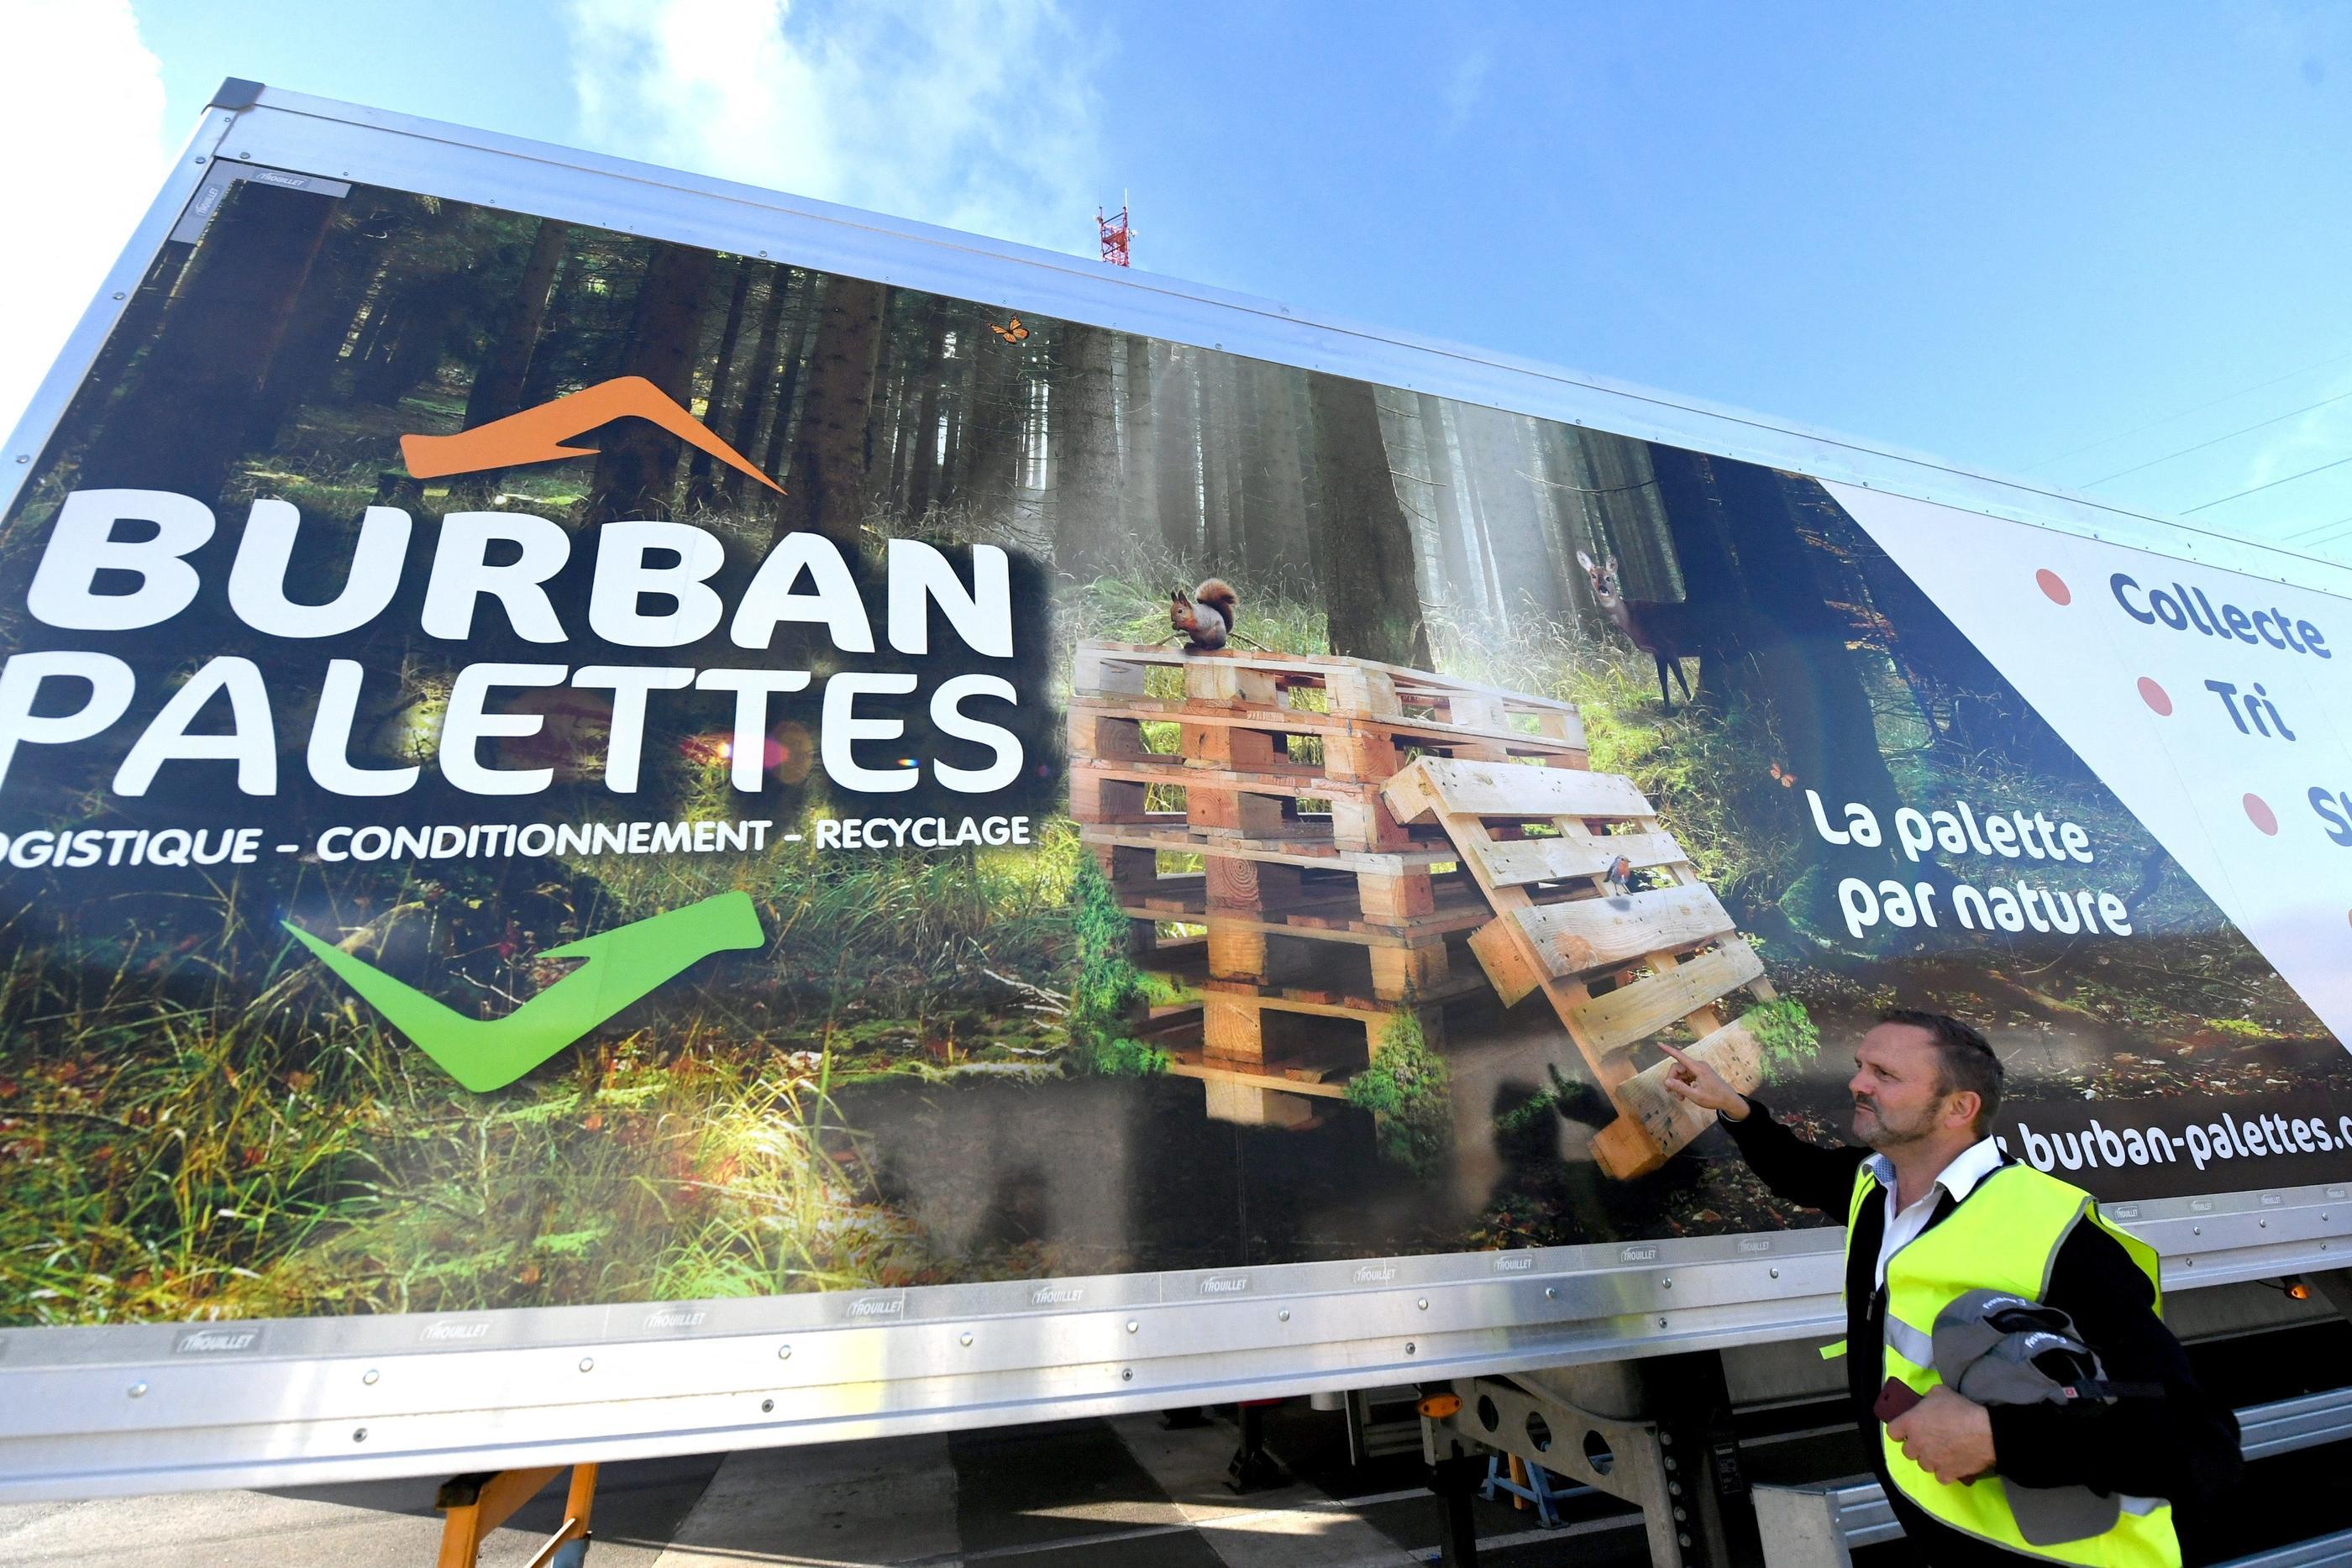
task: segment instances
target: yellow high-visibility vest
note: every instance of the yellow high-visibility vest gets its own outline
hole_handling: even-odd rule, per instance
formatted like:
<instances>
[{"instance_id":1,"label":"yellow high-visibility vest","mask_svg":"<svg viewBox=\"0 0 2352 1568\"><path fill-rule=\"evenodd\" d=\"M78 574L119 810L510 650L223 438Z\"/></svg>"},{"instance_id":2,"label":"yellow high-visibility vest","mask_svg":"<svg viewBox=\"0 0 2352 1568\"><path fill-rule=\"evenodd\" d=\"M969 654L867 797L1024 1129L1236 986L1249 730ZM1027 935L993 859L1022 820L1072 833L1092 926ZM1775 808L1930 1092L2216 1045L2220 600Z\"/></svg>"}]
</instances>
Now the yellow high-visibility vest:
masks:
<instances>
[{"instance_id":1,"label":"yellow high-visibility vest","mask_svg":"<svg viewBox=\"0 0 2352 1568\"><path fill-rule=\"evenodd\" d=\"M1885 1372L1923 1395L1942 1385L1934 1364L1932 1329L1944 1309L1967 1291L1990 1288L2037 1301L2043 1300L2060 1248L2079 1222L2094 1223L2116 1239L2159 1291L2158 1258L2150 1247L2107 1221L2085 1192L2027 1166L2013 1163L1991 1172L1949 1215L1895 1252L1887 1263L1883 1334ZM1906 1498L1939 1522L2024 1556L2091 1568L2178 1568L2182 1558L2165 1500L2124 1498L2114 1525L2077 1540L2030 1542L2020 1528L1998 1473L1970 1482L1946 1484L1909 1459L1881 1427L1881 1440L1887 1474ZM1866 1166L1858 1172L1847 1218L1849 1251L1855 1218L1885 1190Z\"/></svg>"}]
</instances>

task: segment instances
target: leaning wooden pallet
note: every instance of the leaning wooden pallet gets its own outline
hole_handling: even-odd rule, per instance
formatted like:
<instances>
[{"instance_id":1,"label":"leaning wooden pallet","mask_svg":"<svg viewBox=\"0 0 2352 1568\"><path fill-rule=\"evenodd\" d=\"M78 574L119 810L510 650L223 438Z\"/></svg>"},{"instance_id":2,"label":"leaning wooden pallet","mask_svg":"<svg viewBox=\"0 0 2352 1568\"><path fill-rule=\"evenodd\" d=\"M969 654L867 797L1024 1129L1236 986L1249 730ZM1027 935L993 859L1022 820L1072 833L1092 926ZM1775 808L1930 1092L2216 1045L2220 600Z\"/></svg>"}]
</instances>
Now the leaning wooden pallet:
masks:
<instances>
[{"instance_id":1,"label":"leaning wooden pallet","mask_svg":"<svg viewBox=\"0 0 2352 1568\"><path fill-rule=\"evenodd\" d=\"M1594 1138L1594 1157L1611 1176L1626 1177L1652 1171L1704 1129L1706 1119L1664 1087L1668 1061L1639 1066L1634 1049L1679 1022L1699 1038L1690 1050L1745 1092L1760 1080L1760 1048L1745 1026L1726 1017L1724 999L1743 988L1759 1001L1774 997L1760 962L1637 787L1617 775L1433 758L1418 760L1386 782L1383 799L1400 823L1441 825L1496 914L1470 943L1507 1007L1539 989L1550 1002L1597 1084L1609 1093L1620 1114Z\"/></svg>"},{"instance_id":2,"label":"leaning wooden pallet","mask_svg":"<svg viewBox=\"0 0 2352 1568\"><path fill-rule=\"evenodd\" d=\"M1292 1126L1313 1118L1321 1101L1345 1097L1347 1080L1368 1065L1400 1014L1411 1014L1433 1044L1443 1040L1443 1003L1483 988L1464 939L1493 913L1441 831L1397 823L1381 797L1381 784L1418 756L1474 757L1580 769L1586 761L1581 727L1572 706L1370 661L1087 642L1078 647L1069 715L1071 810L1134 925L1138 959L1182 976L1201 995L1197 1038L1162 1033L1178 1073L1206 1081L1213 1117Z\"/></svg>"}]
</instances>

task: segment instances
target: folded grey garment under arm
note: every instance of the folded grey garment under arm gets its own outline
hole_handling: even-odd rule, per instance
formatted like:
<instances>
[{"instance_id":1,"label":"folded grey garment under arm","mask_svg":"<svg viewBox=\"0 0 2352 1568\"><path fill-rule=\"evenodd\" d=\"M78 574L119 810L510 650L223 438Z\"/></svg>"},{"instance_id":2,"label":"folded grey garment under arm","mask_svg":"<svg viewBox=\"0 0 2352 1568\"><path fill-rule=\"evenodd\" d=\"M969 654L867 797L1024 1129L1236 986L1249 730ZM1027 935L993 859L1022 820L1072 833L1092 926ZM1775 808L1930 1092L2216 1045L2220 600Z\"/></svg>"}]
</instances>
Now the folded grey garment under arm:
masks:
<instances>
[{"instance_id":1,"label":"folded grey garment under arm","mask_svg":"<svg viewBox=\"0 0 2352 1568\"><path fill-rule=\"evenodd\" d=\"M1945 1385L1973 1402L1985 1406L2072 1403L2084 1386L2104 1385L2103 1366L2063 1311L2007 1292L1979 1289L1957 1297L1937 1317L1932 1333L1936 1371ZM2116 1526L2127 1500L2083 1486L2040 1488L2021 1486L1996 1474L1974 1484L2002 1486L2021 1533L2029 1545L2052 1546L2097 1536ZM2131 1499L2134 1512L2145 1512L2151 1504Z\"/></svg>"}]
</instances>

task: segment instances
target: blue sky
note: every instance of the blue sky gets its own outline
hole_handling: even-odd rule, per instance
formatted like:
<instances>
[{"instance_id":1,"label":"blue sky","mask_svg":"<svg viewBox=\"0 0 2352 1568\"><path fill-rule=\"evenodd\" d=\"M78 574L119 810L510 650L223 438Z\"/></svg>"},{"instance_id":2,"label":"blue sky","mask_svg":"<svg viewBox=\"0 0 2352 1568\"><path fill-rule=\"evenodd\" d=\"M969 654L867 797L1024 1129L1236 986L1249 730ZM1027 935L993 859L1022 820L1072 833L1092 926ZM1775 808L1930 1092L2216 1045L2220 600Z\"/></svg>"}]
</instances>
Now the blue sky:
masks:
<instances>
[{"instance_id":1,"label":"blue sky","mask_svg":"<svg viewBox=\"0 0 2352 1568\"><path fill-rule=\"evenodd\" d=\"M142 191L225 74L674 164L1062 248L1091 249L1094 204L1132 195L1140 266L1339 316L1468 341L1929 454L2174 514L2351 454L2352 390L2352 205L2343 198L2352 133L2352 8L2326 5L1052 5L1034 0L0 0L108 89L95 110L62 70L58 114L105 116L110 164ZM2193 513L2196 521L2352 554L2352 462ZM100 263L44 256L11 264L79 308ZM37 342L64 309L11 273L12 335Z\"/></svg>"}]
</instances>

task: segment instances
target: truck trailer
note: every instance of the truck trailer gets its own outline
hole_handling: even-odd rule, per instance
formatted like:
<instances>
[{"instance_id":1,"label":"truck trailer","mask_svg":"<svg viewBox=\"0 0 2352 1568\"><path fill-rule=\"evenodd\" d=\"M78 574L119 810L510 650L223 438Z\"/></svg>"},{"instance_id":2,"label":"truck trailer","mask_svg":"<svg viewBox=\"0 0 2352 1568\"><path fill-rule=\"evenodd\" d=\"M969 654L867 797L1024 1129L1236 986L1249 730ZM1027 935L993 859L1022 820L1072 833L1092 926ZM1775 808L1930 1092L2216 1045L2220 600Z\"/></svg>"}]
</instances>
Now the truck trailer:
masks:
<instances>
[{"instance_id":1,"label":"truck trailer","mask_svg":"<svg viewBox=\"0 0 2352 1568\"><path fill-rule=\"evenodd\" d=\"M1999 1135L2160 1252L2167 1312L2265 1461L2351 1438L2352 569L2307 554L1499 355L908 221L229 80L41 388L0 462L0 1500L453 1475L452 1514L479 1522L566 1466L583 1521L596 1462L1311 1396L1356 1424L1393 1397L1457 1500L1503 1457L1639 1505L1655 1563L1835 1562L1893 1529L1835 1427L1841 1218L1782 1205L1663 1080L1675 1044L1823 1142L1844 1131L1851 1043L1888 1007L1934 1007L1983 1027L2008 1071ZM2284 1563L2352 1560L2352 1517L2315 1539L2230 1534Z\"/></svg>"}]
</instances>

